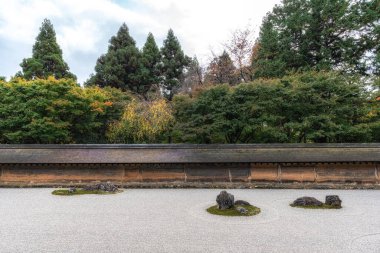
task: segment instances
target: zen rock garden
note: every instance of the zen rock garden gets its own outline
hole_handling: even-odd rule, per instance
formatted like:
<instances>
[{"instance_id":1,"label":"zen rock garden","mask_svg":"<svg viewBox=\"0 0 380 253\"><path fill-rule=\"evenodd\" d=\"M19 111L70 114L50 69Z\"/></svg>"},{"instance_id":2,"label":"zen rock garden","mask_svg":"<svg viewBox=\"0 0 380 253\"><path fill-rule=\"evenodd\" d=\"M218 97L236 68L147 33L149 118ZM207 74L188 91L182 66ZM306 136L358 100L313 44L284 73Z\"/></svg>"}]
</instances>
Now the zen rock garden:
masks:
<instances>
[{"instance_id":1,"label":"zen rock garden","mask_svg":"<svg viewBox=\"0 0 380 253\"><path fill-rule=\"evenodd\" d=\"M244 200L235 200L234 195L225 191L221 191L219 195L217 195L216 199L217 205L214 205L205 210L211 214L227 216L251 216L259 214L261 212L260 208L252 205L248 202ZM342 201L338 195L326 195L324 203L313 197L308 197L306 196L298 198L289 205L295 207L309 209L338 209L342 208Z\"/></svg>"},{"instance_id":2,"label":"zen rock garden","mask_svg":"<svg viewBox=\"0 0 380 253\"><path fill-rule=\"evenodd\" d=\"M55 190L51 193L54 195L74 195L95 194L111 194L120 192L122 191L118 189L118 187L113 184L109 182L105 182L107 183L100 183L93 185L89 185L85 186L82 188L78 188L72 187L68 189L63 189Z\"/></svg>"},{"instance_id":3,"label":"zen rock garden","mask_svg":"<svg viewBox=\"0 0 380 253\"><path fill-rule=\"evenodd\" d=\"M327 195L325 198L325 203L322 202L313 197L301 197L296 199L290 206L294 207L312 209L338 209L342 208L341 202L342 204L342 202L338 195Z\"/></svg>"},{"instance_id":4,"label":"zen rock garden","mask_svg":"<svg viewBox=\"0 0 380 253\"><path fill-rule=\"evenodd\" d=\"M231 194L226 191L221 191L219 195L218 195L216 199L217 205L212 206L206 210L208 212L215 215L234 216L252 216L260 213L261 209L252 205L248 202L243 200L234 200L234 195Z\"/></svg>"}]
</instances>

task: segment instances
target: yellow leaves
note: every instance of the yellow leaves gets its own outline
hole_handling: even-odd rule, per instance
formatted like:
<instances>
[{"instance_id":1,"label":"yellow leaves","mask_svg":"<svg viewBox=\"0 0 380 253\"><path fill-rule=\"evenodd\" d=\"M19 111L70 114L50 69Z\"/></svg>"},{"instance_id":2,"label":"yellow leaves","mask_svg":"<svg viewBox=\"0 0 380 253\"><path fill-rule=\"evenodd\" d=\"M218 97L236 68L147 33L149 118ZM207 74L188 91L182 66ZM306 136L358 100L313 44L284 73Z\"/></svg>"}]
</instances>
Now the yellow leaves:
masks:
<instances>
[{"instance_id":1,"label":"yellow leaves","mask_svg":"<svg viewBox=\"0 0 380 253\"><path fill-rule=\"evenodd\" d=\"M137 140L142 140L146 139L150 140L154 139L157 135L165 130L173 119L170 108L164 99L148 102L137 103L134 101L127 106L124 114L123 119L129 122L132 127L135 131L135 135Z\"/></svg>"},{"instance_id":2,"label":"yellow leaves","mask_svg":"<svg viewBox=\"0 0 380 253\"><path fill-rule=\"evenodd\" d=\"M113 102L111 101L102 102L98 101L95 101L90 104L90 105L92 109L92 111L94 111L102 114L103 113L104 113L107 107L111 107L113 104Z\"/></svg>"},{"instance_id":3,"label":"yellow leaves","mask_svg":"<svg viewBox=\"0 0 380 253\"><path fill-rule=\"evenodd\" d=\"M111 141L117 139L124 139L122 140L130 139L134 142L155 142L164 132L168 130L174 119L171 108L164 98L150 102L134 100L126 106L121 121L110 126L108 136L111 137ZM128 136L131 138L126 138L122 136Z\"/></svg>"}]
</instances>

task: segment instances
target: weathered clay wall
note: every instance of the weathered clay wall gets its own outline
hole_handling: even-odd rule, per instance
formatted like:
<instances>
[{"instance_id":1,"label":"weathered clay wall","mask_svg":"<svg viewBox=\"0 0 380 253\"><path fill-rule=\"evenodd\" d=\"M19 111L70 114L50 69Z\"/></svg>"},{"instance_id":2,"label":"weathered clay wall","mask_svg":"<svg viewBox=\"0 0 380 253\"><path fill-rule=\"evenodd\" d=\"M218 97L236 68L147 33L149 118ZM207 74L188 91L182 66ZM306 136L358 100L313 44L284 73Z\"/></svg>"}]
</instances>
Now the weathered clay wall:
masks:
<instances>
[{"instance_id":1,"label":"weathered clay wall","mask_svg":"<svg viewBox=\"0 0 380 253\"><path fill-rule=\"evenodd\" d=\"M209 183L210 185L220 183L233 183L242 184L260 182L287 183L291 182L320 184L329 182L336 183L357 183L380 184L380 166L378 162L370 162L344 163L339 163L212 163L208 164L204 163L178 164L0 164L0 186L60 186L91 183L91 182L108 181L121 185L127 185L133 183L165 183L174 182L178 185L189 183Z\"/></svg>"}]
</instances>

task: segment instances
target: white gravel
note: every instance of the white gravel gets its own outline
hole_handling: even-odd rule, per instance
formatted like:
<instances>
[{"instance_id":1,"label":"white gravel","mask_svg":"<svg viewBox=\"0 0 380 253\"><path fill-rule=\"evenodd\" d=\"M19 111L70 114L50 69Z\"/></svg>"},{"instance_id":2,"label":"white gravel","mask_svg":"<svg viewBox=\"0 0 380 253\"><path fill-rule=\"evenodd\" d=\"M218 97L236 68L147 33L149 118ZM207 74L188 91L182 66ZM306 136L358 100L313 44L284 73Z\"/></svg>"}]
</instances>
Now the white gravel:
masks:
<instances>
[{"instance_id":1,"label":"white gravel","mask_svg":"<svg viewBox=\"0 0 380 253\"><path fill-rule=\"evenodd\" d=\"M112 195L54 196L50 194L53 189L0 189L0 252L116 252L282 252L329 252L363 252L367 253L380 252L380 191L360 190L228 190L238 199L244 199L261 208L262 212L258 216L248 217L222 217L208 214L205 209L213 203L220 190L207 189L126 189L123 193ZM343 201L343 210L307 210L289 207L289 203L296 198L306 195L316 197L323 200L326 194L338 194Z\"/></svg>"}]
</instances>

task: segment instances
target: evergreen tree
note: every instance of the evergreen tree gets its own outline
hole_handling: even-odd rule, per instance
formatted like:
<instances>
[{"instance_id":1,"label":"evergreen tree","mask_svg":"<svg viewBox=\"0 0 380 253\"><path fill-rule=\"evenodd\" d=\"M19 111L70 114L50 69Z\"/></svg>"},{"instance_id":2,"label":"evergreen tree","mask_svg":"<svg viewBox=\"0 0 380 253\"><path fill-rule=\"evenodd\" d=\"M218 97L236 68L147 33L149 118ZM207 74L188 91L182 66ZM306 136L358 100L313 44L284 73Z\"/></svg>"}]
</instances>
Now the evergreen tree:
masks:
<instances>
[{"instance_id":1,"label":"evergreen tree","mask_svg":"<svg viewBox=\"0 0 380 253\"><path fill-rule=\"evenodd\" d=\"M180 85L180 79L183 74L184 68L188 65L189 59L184 53L181 48L180 44L172 29L170 29L167 35L167 37L164 41L163 46L161 50L162 60L161 72L162 76L162 84L166 97L171 101L175 93Z\"/></svg>"},{"instance_id":2,"label":"evergreen tree","mask_svg":"<svg viewBox=\"0 0 380 253\"><path fill-rule=\"evenodd\" d=\"M147 93L154 84L158 84L160 81L160 70L159 68L161 60L161 56L160 51L155 41L153 34L149 33L145 44L142 50L139 75L140 85L139 84L140 89L139 93L143 95L146 100L147 98Z\"/></svg>"},{"instance_id":3,"label":"evergreen tree","mask_svg":"<svg viewBox=\"0 0 380 253\"><path fill-rule=\"evenodd\" d=\"M96 85L100 87L108 86L124 90L130 90L137 93L140 91L139 75L138 73L139 69L140 53L137 47L134 39L130 36L128 27L124 22L117 33L117 35L112 37L109 42L108 52L98 58L95 68L95 72L85 84L86 85Z\"/></svg>"},{"instance_id":4,"label":"evergreen tree","mask_svg":"<svg viewBox=\"0 0 380 253\"><path fill-rule=\"evenodd\" d=\"M374 39L371 41L375 42L374 51L374 73L378 76L380 76L380 22L374 29Z\"/></svg>"},{"instance_id":5,"label":"evergreen tree","mask_svg":"<svg viewBox=\"0 0 380 253\"><path fill-rule=\"evenodd\" d=\"M268 16L264 18L261 28L260 32L259 39L256 43L257 47L256 55L252 59L252 68L254 77L278 77L284 75L286 66L286 64L282 56L282 51L279 40L279 35L277 31L273 28L273 24L270 22L272 14L268 14Z\"/></svg>"},{"instance_id":6,"label":"evergreen tree","mask_svg":"<svg viewBox=\"0 0 380 253\"><path fill-rule=\"evenodd\" d=\"M258 42L260 46L257 59L252 64L256 77L275 77L282 76L288 71L313 69L320 70L338 70L350 73L357 73L364 74L370 69L365 58L380 41L373 40L373 33L379 18L378 0L363 0L359 1L343 0L307 0L283 0L282 5L278 5L265 17L262 25Z\"/></svg>"},{"instance_id":7,"label":"evergreen tree","mask_svg":"<svg viewBox=\"0 0 380 253\"><path fill-rule=\"evenodd\" d=\"M20 65L23 71L22 75L25 79L29 80L39 78L45 78L45 79L49 76L53 76L58 79L63 78L67 78L76 79L76 76L70 72L67 63L63 60L62 55L62 51L59 46L56 40L56 34L52 24L49 19L45 19L42 24L39 35L37 36L36 41L33 48L32 58L24 59Z\"/></svg>"}]
</instances>

